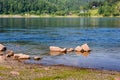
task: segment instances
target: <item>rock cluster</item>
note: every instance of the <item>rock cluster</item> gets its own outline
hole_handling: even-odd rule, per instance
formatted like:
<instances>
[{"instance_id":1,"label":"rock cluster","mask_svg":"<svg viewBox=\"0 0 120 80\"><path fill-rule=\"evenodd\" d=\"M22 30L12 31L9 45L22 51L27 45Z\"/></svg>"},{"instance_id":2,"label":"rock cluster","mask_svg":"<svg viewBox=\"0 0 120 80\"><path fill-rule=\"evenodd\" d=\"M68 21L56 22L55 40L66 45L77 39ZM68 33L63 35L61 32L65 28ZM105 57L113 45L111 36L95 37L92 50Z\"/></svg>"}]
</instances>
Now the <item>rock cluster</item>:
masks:
<instances>
[{"instance_id":1,"label":"rock cluster","mask_svg":"<svg viewBox=\"0 0 120 80\"><path fill-rule=\"evenodd\" d=\"M68 48L63 48L55 46L51 46L49 47L50 51L50 54L54 53L59 54L61 53L74 52L72 51L84 53L85 52L90 52L91 50L89 46L87 45L89 44L84 44L80 46L77 46L75 49L71 48L66 49ZM52 54L54 55L56 54Z\"/></svg>"},{"instance_id":2,"label":"rock cluster","mask_svg":"<svg viewBox=\"0 0 120 80\"><path fill-rule=\"evenodd\" d=\"M75 49L75 51L80 52L90 52L91 50L88 45L89 44L84 44L80 46L77 46Z\"/></svg>"},{"instance_id":3,"label":"rock cluster","mask_svg":"<svg viewBox=\"0 0 120 80\"><path fill-rule=\"evenodd\" d=\"M28 59L33 58L29 55L28 55L21 53L17 53L15 54L13 50L7 50L7 49L4 45L0 44L0 53L1 57L0 55L0 61L4 60L5 58L6 56L6 58L10 57L17 60L24 59ZM36 60L40 60L42 58L38 56L34 56L33 59Z\"/></svg>"}]
</instances>

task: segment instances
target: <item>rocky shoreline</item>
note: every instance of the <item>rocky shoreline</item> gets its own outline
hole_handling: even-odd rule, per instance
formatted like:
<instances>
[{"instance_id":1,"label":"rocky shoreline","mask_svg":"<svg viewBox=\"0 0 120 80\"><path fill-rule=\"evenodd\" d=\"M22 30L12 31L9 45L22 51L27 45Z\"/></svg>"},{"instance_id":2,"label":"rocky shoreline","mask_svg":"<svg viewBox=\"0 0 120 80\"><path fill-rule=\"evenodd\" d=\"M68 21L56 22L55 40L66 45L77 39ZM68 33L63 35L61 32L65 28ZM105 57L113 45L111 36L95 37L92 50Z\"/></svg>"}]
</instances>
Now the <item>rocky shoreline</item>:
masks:
<instances>
[{"instance_id":1,"label":"rocky shoreline","mask_svg":"<svg viewBox=\"0 0 120 80\"><path fill-rule=\"evenodd\" d=\"M0 44L0 48L1 62L3 58L4 61L4 59L9 58L14 59L12 60L17 60L30 59L39 60L43 58L39 56L33 56L21 53L14 53L14 51L12 50L8 50L7 47L2 44ZM83 54L84 52L88 52L88 54L91 50L88 45L89 44L82 44L84 45L79 46L78 45L75 49L71 48L66 49L68 48L63 48L55 46L51 46L49 47L51 56L52 54L53 53L57 53L57 55L61 54L65 53L64 54L75 51L77 54L79 52Z\"/></svg>"},{"instance_id":2,"label":"rocky shoreline","mask_svg":"<svg viewBox=\"0 0 120 80\"><path fill-rule=\"evenodd\" d=\"M0 51L1 61L3 58L3 60L7 58L10 58L14 60L27 59L33 58L35 60L40 60L42 58L38 56L32 56L21 53L14 53L14 51L12 50L7 50L7 47L1 44L0 45Z\"/></svg>"},{"instance_id":3,"label":"rocky shoreline","mask_svg":"<svg viewBox=\"0 0 120 80\"><path fill-rule=\"evenodd\" d=\"M83 68L73 67L61 65L48 66L32 64L28 64L24 63L25 62L21 60L24 59L29 59L33 56L23 54L15 53L11 50L7 50L7 49L4 45L0 44L0 55L1 53L0 58L0 80L57 80L55 79L64 80L120 80L120 72L114 71L101 70L91 69ZM39 60L42 59L38 56L34 56L35 61L36 60Z\"/></svg>"}]
</instances>

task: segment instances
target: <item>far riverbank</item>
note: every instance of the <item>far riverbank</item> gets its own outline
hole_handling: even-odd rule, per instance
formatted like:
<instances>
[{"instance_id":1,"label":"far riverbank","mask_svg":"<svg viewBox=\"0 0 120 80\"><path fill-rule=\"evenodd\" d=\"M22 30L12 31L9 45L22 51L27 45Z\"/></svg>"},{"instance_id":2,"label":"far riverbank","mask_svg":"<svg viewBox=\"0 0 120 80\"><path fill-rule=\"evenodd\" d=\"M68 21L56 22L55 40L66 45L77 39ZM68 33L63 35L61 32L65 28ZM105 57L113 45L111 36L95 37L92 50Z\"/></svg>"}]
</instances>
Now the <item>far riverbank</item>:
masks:
<instances>
[{"instance_id":1,"label":"far riverbank","mask_svg":"<svg viewBox=\"0 0 120 80\"><path fill-rule=\"evenodd\" d=\"M84 16L70 15L65 16L51 15L0 15L0 18L39 18L43 17L44 18L53 17L64 18L62 17L69 18L73 18L86 17L96 17L94 18L100 17L104 17L102 16Z\"/></svg>"}]
</instances>

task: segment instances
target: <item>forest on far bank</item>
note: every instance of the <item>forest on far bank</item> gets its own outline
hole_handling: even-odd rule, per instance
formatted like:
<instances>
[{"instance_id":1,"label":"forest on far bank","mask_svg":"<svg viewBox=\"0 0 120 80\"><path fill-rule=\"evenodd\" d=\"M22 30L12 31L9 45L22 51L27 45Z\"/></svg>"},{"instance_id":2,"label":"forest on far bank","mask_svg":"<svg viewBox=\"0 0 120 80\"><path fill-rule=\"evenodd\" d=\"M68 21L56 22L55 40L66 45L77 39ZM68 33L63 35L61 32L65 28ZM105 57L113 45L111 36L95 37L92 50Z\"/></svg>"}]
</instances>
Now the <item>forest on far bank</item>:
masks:
<instances>
[{"instance_id":1,"label":"forest on far bank","mask_svg":"<svg viewBox=\"0 0 120 80\"><path fill-rule=\"evenodd\" d=\"M69 15L86 16L120 16L120 0L0 0L0 14L11 15L19 14L22 15L28 14L33 15L31 14L36 15L52 15L65 16Z\"/></svg>"}]
</instances>

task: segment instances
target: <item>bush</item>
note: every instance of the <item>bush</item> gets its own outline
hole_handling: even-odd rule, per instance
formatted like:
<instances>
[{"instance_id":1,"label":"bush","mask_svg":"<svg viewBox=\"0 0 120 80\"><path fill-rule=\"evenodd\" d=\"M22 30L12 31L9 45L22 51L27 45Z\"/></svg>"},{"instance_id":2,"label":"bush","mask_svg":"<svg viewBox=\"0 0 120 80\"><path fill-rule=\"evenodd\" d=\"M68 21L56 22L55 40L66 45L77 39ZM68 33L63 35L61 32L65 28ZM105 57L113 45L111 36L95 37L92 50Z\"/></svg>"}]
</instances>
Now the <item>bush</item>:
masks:
<instances>
[{"instance_id":1,"label":"bush","mask_svg":"<svg viewBox=\"0 0 120 80\"><path fill-rule=\"evenodd\" d=\"M64 11L58 11L54 14L60 16L65 16L66 14L66 12Z\"/></svg>"},{"instance_id":2,"label":"bush","mask_svg":"<svg viewBox=\"0 0 120 80\"><path fill-rule=\"evenodd\" d=\"M90 13L86 12L88 13L79 13L78 16L90 16Z\"/></svg>"}]
</instances>

